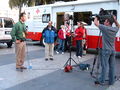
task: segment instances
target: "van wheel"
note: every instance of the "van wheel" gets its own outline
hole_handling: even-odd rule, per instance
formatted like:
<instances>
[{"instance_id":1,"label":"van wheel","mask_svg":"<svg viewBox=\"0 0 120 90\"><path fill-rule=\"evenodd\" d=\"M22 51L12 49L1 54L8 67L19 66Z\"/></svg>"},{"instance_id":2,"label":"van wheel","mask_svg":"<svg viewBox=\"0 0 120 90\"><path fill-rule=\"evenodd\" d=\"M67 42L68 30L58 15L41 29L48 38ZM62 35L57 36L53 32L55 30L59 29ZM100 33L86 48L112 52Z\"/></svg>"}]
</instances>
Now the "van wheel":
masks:
<instances>
[{"instance_id":1,"label":"van wheel","mask_svg":"<svg viewBox=\"0 0 120 90\"><path fill-rule=\"evenodd\" d=\"M41 44L44 48L45 47L45 43L43 37L40 42L40 46Z\"/></svg>"},{"instance_id":2,"label":"van wheel","mask_svg":"<svg viewBox=\"0 0 120 90\"><path fill-rule=\"evenodd\" d=\"M7 42L7 48L11 48L13 43L12 39L10 42Z\"/></svg>"}]
</instances>

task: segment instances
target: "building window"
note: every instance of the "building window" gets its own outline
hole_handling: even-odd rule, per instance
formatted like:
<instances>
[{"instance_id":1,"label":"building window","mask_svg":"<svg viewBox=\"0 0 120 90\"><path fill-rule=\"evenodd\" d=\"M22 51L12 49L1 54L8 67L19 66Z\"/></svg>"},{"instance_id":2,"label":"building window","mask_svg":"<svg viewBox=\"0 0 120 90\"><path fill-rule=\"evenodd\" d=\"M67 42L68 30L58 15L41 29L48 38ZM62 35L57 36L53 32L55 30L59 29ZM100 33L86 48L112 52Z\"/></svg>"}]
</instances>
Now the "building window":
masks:
<instances>
[{"instance_id":1,"label":"building window","mask_svg":"<svg viewBox=\"0 0 120 90\"><path fill-rule=\"evenodd\" d=\"M13 27L13 23L12 19L7 18L5 19L4 20L4 27L7 28L12 28Z\"/></svg>"},{"instance_id":2,"label":"building window","mask_svg":"<svg viewBox=\"0 0 120 90\"><path fill-rule=\"evenodd\" d=\"M1 18L0 20L0 28L2 28L3 27L2 20Z\"/></svg>"}]
</instances>

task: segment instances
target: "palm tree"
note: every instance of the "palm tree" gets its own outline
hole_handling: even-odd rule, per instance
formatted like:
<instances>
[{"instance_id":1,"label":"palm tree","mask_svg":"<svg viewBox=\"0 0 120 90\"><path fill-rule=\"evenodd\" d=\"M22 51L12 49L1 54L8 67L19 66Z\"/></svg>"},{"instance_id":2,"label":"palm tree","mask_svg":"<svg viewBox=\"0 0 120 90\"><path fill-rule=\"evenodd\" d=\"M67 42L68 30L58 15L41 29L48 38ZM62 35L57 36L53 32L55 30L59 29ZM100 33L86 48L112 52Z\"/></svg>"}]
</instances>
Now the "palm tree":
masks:
<instances>
[{"instance_id":1,"label":"palm tree","mask_svg":"<svg viewBox=\"0 0 120 90\"><path fill-rule=\"evenodd\" d=\"M19 8L19 15L21 12L21 10L23 6L31 6L39 5L43 4L41 5L46 4L50 4L55 2L56 1L62 1L60 0L9 0L9 6L11 9L15 7ZM74 0L62 0L65 1L76 1Z\"/></svg>"},{"instance_id":2,"label":"palm tree","mask_svg":"<svg viewBox=\"0 0 120 90\"><path fill-rule=\"evenodd\" d=\"M53 0L56 1L63 1L67 2L72 1L78 1L76 0Z\"/></svg>"},{"instance_id":3,"label":"palm tree","mask_svg":"<svg viewBox=\"0 0 120 90\"><path fill-rule=\"evenodd\" d=\"M35 5L35 0L9 0L9 6L11 9L15 7L19 8L19 15L21 12L21 10L23 6L28 5L26 6L31 6Z\"/></svg>"},{"instance_id":4,"label":"palm tree","mask_svg":"<svg viewBox=\"0 0 120 90\"><path fill-rule=\"evenodd\" d=\"M36 0L36 3L37 5L42 4L42 5L46 4L50 4L56 1L57 0Z\"/></svg>"},{"instance_id":5,"label":"palm tree","mask_svg":"<svg viewBox=\"0 0 120 90\"><path fill-rule=\"evenodd\" d=\"M76 0L64 0L65 2L72 1L78 1Z\"/></svg>"},{"instance_id":6,"label":"palm tree","mask_svg":"<svg viewBox=\"0 0 120 90\"><path fill-rule=\"evenodd\" d=\"M35 5L39 5L50 4L54 3L56 1L66 1L64 2L73 1L77 1L75 0L35 0Z\"/></svg>"}]
</instances>

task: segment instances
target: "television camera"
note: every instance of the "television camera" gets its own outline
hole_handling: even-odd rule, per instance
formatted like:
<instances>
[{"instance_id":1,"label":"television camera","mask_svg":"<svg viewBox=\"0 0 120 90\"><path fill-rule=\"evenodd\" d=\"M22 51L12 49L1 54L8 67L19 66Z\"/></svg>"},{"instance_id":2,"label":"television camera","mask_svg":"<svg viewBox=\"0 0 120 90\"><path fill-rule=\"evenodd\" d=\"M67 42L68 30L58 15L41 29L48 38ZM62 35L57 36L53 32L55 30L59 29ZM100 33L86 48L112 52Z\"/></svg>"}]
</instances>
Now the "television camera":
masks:
<instances>
[{"instance_id":1,"label":"television camera","mask_svg":"<svg viewBox=\"0 0 120 90\"><path fill-rule=\"evenodd\" d=\"M93 21L94 21L95 17L97 17L98 21L99 19L100 24L104 24L104 22L107 18L108 19L113 23L114 22L113 15L113 14L107 12L107 11L103 9L101 10L100 10L99 14L93 14L90 16L90 20Z\"/></svg>"}]
</instances>

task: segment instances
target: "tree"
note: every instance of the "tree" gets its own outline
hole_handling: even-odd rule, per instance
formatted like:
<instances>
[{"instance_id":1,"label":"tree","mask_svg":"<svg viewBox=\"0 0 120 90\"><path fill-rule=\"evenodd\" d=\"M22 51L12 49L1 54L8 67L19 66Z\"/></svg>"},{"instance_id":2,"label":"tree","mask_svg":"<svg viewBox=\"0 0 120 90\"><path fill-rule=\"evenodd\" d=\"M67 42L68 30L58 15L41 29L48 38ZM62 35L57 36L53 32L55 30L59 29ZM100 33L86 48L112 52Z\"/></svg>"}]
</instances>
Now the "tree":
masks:
<instances>
[{"instance_id":1,"label":"tree","mask_svg":"<svg viewBox=\"0 0 120 90\"><path fill-rule=\"evenodd\" d=\"M72 1L78 1L76 0L54 0L57 1L63 1L67 2Z\"/></svg>"},{"instance_id":2,"label":"tree","mask_svg":"<svg viewBox=\"0 0 120 90\"><path fill-rule=\"evenodd\" d=\"M75 0L35 0L35 5L42 5L47 4L51 4L57 1L66 1L64 2L73 1L77 1Z\"/></svg>"},{"instance_id":3,"label":"tree","mask_svg":"<svg viewBox=\"0 0 120 90\"><path fill-rule=\"evenodd\" d=\"M9 6L11 9L15 7L19 8L19 15L20 15L22 7L26 5L29 6L34 6L35 4L35 0L9 0Z\"/></svg>"},{"instance_id":4,"label":"tree","mask_svg":"<svg viewBox=\"0 0 120 90\"><path fill-rule=\"evenodd\" d=\"M11 9L15 7L19 8L19 15L20 15L22 7L25 6L33 6L38 5L51 4L55 2L56 1L76 1L74 0L9 0L9 6Z\"/></svg>"},{"instance_id":5,"label":"tree","mask_svg":"<svg viewBox=\"0 0 120 90\"><path fill-rule=\"evenodd\" d=\"M36 5L41 5L50 4L56 1L57 0L36 0Z\"/></svg>"}]
</instances>

